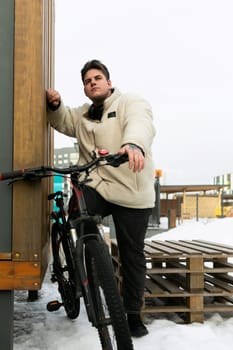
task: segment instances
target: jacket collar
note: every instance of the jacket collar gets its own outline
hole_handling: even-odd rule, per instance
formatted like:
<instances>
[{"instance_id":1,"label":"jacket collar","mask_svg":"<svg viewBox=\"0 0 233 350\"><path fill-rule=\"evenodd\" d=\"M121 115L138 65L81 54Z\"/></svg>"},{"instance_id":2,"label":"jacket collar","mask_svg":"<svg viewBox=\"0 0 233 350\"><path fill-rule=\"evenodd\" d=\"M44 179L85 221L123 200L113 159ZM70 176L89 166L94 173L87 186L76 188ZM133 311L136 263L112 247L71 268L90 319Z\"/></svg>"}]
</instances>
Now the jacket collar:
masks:
<instances>
[{"instance_id":1,"label":"jacket collar","mask_svg":"<svg viewBox=\"0 0 233 350\"><path fill-rule=\"evenodd\" d=\"M114 101L119 97L121 96L121 93L119 89L115 87L114 86L112 94L107 98L105 100L103 104L104 110L108 109L112 103ZM88 118L88 111L83 114L83 116L86 118Z\"/></svg>"},{"instance_id":2,"label":"jacket collar","mask_svg":"<svg viewBox=\"0 0 233 350\"><path fill-rule=\"evenodd\" d=\"M104 110L108 109L109 107L112 103L114 101L118 98L121 94L120 90L118 88L114 87L113 89L113 93L104 101Z\"/></svg>"}]
</instances>

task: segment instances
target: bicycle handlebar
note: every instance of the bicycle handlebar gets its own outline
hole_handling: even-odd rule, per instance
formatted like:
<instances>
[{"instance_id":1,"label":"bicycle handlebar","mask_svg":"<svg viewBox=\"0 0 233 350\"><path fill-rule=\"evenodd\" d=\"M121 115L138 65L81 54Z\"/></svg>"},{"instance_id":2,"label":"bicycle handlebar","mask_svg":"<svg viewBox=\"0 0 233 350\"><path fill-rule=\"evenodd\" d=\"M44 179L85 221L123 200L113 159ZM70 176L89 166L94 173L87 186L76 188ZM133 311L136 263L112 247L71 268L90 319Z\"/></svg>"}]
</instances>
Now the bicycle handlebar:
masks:
<instances>
[{"instance_id":1,"label":"bicycle handlebar","mask_svg":"<svg viewBox=\"0 0 233 350\"><path fill-rule=\"evenodd\" d=\"M109 165L115 167L117 167L129 160L127 154L119 155L121 154L108 154L106 155L102 155L94 158L89 162L83 165L73 165L66 168L58 168L50 166L41 166L33 168L22 169L9 172L0 173L0 181L9 180L19 179L31 181L40 178L52 176L54 172L55 173L66 175L68 174L79 173L86 171L87 172L92 168L98 167L100 163L105 161L105 165Z\"/></svg>"}]
</instances>

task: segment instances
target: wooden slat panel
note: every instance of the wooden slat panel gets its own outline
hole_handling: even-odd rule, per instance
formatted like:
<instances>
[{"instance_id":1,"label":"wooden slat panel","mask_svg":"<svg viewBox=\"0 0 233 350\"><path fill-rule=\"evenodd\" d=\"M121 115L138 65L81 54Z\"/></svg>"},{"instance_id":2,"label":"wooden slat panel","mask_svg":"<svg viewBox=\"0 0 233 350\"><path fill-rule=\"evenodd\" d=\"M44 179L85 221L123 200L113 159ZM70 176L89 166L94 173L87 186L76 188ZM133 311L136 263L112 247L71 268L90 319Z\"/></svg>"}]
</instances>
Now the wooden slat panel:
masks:
<instances>
[{"instance_id":1,"label":"wooden slat panel","mask_svg":"<svg viewBox=\"0 0 233 350\"><path fill-rule=\"evenodd\" d=\"M14 169L32 167L50 163L51 144L49 140L50 132L47 124L46 117L45 88L52 86L53 72L52 64L53 60L53 0L15 0L15 51L14 74L14 146L13 163ZM43 261L43 269L47 267L48 255L48 217L49 205L47 199L47 194L50 190L51 183L46 179L42 182L32 183L15 183L13 190L13 231L12 258L16 261Z\"/></svg>"}]
</instances>

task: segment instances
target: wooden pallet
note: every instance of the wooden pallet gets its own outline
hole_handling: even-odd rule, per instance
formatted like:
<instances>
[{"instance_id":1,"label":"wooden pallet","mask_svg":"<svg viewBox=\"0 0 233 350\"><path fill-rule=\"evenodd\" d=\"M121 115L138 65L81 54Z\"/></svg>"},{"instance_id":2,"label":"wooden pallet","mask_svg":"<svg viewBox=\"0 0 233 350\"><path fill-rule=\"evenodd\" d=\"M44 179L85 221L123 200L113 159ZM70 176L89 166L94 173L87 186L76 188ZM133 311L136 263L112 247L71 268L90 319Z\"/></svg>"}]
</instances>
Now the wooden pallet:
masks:
<instances>
[{"instance_id":1,"label":"wooden pallet","mask_svg":"<svg viewBox=\"0 0 233 350\"><path fill-rule=\"evenodd\" d=\"M145 301L144 304L143 313L169 313L173 312L182 314L186 322L203 322L205 313L210 312L233 312L233 263L231 262L233 255L233 247L203 240L186 240L150 241L146 240L144 249L147 262L146 284L144 296ZM112 258L119 289L122 290L121 265L116 240L111 240L111 246Z\"/></svg>"}]
</instances>

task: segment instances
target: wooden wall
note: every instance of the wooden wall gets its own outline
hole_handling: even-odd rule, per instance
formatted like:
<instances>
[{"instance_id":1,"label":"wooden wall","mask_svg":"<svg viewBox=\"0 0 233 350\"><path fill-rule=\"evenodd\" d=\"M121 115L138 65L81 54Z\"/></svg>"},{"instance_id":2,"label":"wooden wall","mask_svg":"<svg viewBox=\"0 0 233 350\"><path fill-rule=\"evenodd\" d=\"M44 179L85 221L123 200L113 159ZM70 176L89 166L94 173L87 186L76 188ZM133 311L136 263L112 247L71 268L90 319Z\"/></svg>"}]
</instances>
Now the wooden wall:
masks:
<instances>
[{"instance_id":1,"label":"wooden wall","mask_svg":"<svg viewBox=\"0 0 233 350\"><path fill-rule=\"evenodd\" d=\"M54 52L53 48L54 26L54 0L15 0L14 77L14 108L13 137L14 141L13 150L13 169L18 169L44 165L50 162L52 152L51 135L46 119L46 110L45 89L53 85L53 64ZM38 183L15 183L13 187L12 250L8 255L8 261L1 261L0 289L39 289L48 263L49 255L49 239L48 228L49 222L48 218L49 210L47 195L51 187L51 183L48 179Z\"/></svg>"}]
</instances>

